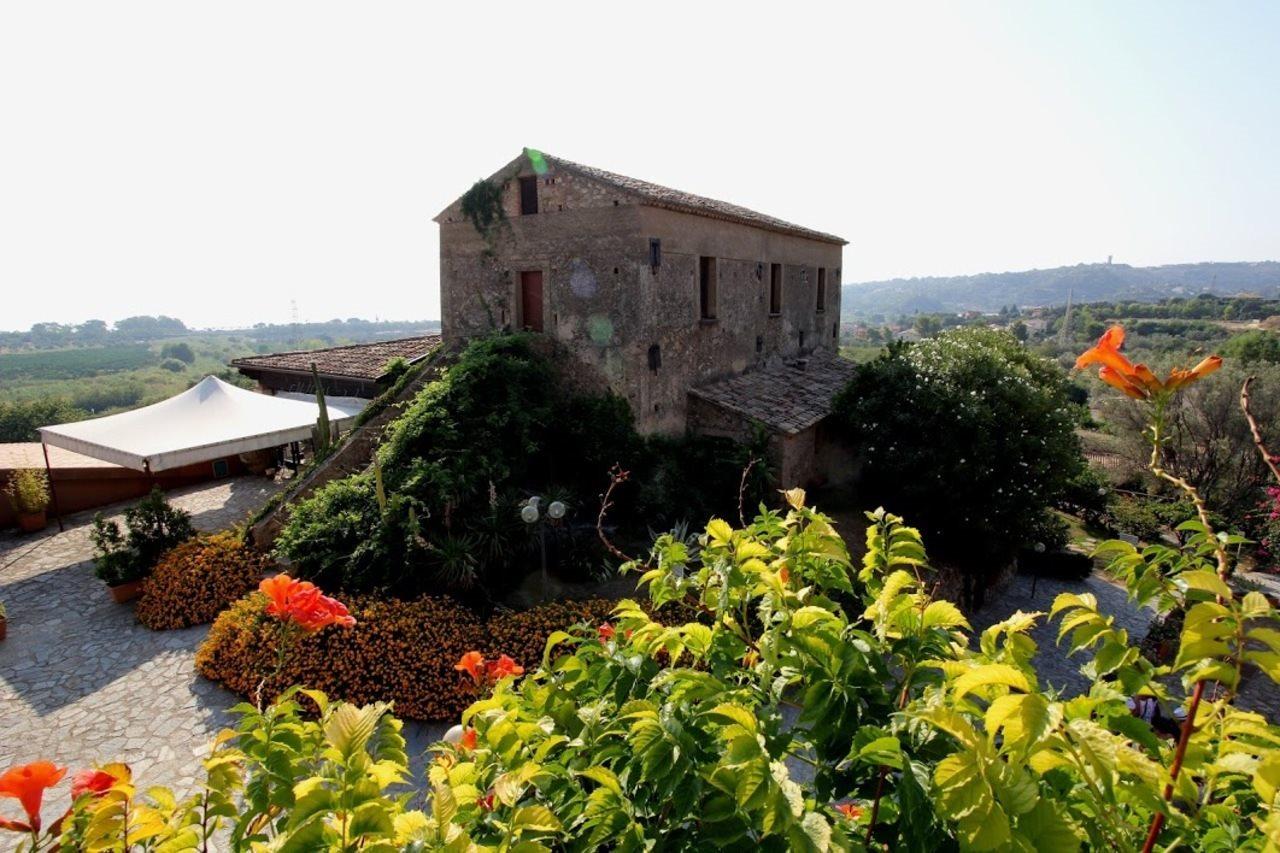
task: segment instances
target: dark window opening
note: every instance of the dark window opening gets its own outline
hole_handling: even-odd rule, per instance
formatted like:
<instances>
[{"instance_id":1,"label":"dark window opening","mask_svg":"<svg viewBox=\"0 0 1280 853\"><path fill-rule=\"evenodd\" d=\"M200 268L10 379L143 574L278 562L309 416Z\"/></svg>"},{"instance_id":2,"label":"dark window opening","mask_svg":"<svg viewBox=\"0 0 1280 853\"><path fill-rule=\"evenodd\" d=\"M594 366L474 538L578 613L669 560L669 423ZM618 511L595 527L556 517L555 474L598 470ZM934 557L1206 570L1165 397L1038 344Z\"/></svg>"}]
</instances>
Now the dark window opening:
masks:
<instances>
[{"instance_id":1,"label":"dark window opening","mask_svg":"<svg viewBox=\"0 0 1280 853\"><path fill-rule=\"evenodd\" d=\"M819 312L824 312L826 307L826 269L819 267L817 273L816 304L816 310Z\"/></svg>"},{"instance_id":2,"label":"dark window opening","mask_svg":"<svg viewBox=\"0 0 1280 853\"><path fill-rule=\"evenodd\" d=\"M649 243L649 264L652 270L656 271L659 267L661 263L661 240L658 238L650 238Z\"/></svg>"},{"instance_id":3,"label":"dark window opening","mask_svg":"<svg viewBox=\"0 0 1280 853\"><path fill-rule=\"evenodd\" d=\"M805 332L801 330L798 334L798 345L800 349L803 349L805 340Z\"/></svg>"},{"instance_id":4,"label":"dark window opening","mask_svg":"<svg viewBox=\"0 0 1280 853\"><path fill-rule=\"evenodd\" d=\"M538 193L536 176L519 177L520 193L520 211L522 215L529 215L538 213Z\"/></svg>"},{"instance_id":5,"label":"dark window opening","mask_svg":"<svg viewBox=\"0 0 1280 853\"><path fill-rule=\"evenodd\" d=\"M832 338L838 340L838 320L837 322L833 322L832 327Z\"/></svg>"},{"instance_id":6,"label":"dark window opening","mask_svg":"<svg viewBox=\"0 0 1280 853\"><path fill-rule=\"evenodd\" d=\"M701 256L699 266L700 318L704 320L716 320L717 284L717 259L713 257Z\"/></svg>"},{"instance_id":7,"label":"dark window opening","mask_svg":"<svg viewBox=\"0 0 1280 853\"><path fill-rule=\"evenodd\" d=\"M756 353L762 353L763 349L763 345L764 341L763 336L757 336L756 341Z\"/></svg>"},{"instance_id":8,"label":"dark window opening","mask_svg":"<svg viewBox=\"0 0 1280 853\"><path fill-rule=\"evenodd\" d=\"M771 264L770 289L769 314L773 315L777 315L781 313L782 295L782 264Z\"/></svg>"},{"instance_id":9,"label":"dark window opening","mask_svg":"<svg viewBox=\"0 0 1280 853\"><path fill-rule=\"evenodd\" d=\"M661 350L660 345L655 343L648 348L648 366L650 370L656 372L661 366Z\"/></svg>"},{"instance_id":10,"label":"dark window opening","mask_svg":"<svg viewBox=\"0 0 1280 853\"><path fill-rule=\"evenodd\" d=\"M764 263L756 263L756 277L758 281L763 280Z\"/></svg>"}]
</instances>

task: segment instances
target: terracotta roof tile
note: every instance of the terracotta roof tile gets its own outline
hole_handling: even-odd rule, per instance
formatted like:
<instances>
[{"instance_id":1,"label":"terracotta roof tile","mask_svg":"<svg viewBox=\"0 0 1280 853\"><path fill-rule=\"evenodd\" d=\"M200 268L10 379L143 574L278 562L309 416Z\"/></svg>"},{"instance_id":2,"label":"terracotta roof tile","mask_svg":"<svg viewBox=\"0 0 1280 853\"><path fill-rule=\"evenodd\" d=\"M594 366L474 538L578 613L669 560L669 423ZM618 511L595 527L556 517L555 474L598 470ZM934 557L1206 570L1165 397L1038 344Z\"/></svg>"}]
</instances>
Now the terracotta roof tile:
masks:
<instances>
[{"instance_id":1,"label":"terracotta roof tile","mask_svg":"<svg viewBox=\"0 0 1280 853\"><path fill-rule=\"evenodd\" d=\"M375 381L385 375L387 364L394 359L402 358L411 363L424 357L441 344L439 335L431 335L321 349L293 351L238 358L231 362L232 367L293 372L309 372L313 362L321 376L351 378Z\"/></svg>"},{"instance_id":2,"label":"terracotta roof tile","mask_svg":"<svg viewBox=\"0 0 1280 853\"><path fill-rule=\"evenodd\" d=\"M733 204L670 188L565 160L542 152L542 157L548 162L635 195L644 203L710 217L723 219L757 227L820 241L845 245L847 241L837 236L804 227Z\"/></svg>"},{"instance_id":3,"label":"terracotta roof tile","mask_svg":"<svg viewBox=\"0 0 1280 853\"><path fill-rule=\"evenodd\" d=\"M690 389L688 394L748 418L759 421L772 430L788 434L796 434L812 426L830 414L833 399L848 382L857 366L853 362L828 354L816 354L805 360L788 363L779 363Z\"/></svg>"}]
</instances>

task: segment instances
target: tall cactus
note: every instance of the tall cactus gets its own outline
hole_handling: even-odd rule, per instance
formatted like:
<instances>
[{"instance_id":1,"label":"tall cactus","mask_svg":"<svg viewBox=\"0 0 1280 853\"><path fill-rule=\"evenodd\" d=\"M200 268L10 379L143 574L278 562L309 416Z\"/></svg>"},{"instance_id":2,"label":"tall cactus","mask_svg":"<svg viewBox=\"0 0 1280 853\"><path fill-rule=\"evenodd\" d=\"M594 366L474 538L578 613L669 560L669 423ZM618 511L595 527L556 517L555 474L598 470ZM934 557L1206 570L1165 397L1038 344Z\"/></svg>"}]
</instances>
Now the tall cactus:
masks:
<instances>
[{"instance_id":1,"label":"tall cactus","mask_svg":"<svg viewBox=\"0 0 1280 853\"><path fill-rule=\"evenodd\" d=\"M325 397L316 365L313 361L310 366L315 386L316 399L319 410L316 429L315 449L318 456L328 450L332 440L331 429Z\"/></svg>"}]
</instances>

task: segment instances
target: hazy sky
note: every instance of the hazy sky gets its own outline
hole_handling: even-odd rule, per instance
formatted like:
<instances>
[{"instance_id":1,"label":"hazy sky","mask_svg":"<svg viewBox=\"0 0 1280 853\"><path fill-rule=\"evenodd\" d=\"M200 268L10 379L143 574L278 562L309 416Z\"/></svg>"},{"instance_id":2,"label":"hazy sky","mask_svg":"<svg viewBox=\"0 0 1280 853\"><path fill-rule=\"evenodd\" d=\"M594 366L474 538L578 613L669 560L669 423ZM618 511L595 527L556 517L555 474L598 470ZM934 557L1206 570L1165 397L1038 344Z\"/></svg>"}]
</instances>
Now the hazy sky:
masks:
<instances>
[{"instance_id":1,"label":"hazy sky","mask_svg":"<svg viewBox=\"0 0 1280 853\"><path fill-rule=\"evenodd\" d=\"M289 321L292 299L304 321L338 317L437 318L439 241L431 216L528 145L583 163L734 202L846 237L846 281L1052 266L1114 258L1132 264L1280 259L1280 3L831 3L492 3L48 2L0 3L0 328L164 312L199 326Z\"/></svg>"}]
</instances>

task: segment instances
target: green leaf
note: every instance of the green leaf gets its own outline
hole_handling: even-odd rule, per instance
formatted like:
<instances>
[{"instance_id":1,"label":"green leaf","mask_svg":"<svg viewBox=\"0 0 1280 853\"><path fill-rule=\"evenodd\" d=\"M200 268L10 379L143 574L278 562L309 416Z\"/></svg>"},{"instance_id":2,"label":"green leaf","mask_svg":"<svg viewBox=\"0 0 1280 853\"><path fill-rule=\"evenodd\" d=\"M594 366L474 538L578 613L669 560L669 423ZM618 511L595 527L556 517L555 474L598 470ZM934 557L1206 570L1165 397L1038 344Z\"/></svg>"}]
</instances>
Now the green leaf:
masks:
<instances>
[{"instance_id":1,"label":"green leaf","mask_svg":"<svg viewBox=\"0 0 1280 853\"><path fill-rule=\"evenodd\" d=\"M1025 675L1019 670L1006 664L988 664L974 668L955 680L953 688L955 698L960 699L976 689L989 686L1006 686L1025 692L1030 692L1030 686Z\"/></svg>"},{"instance_id":2,"label":"green leaf","mask_svg":"<svg viewBox=\"0 0 1280 853\"><path fill-rule=\"evenodd\" d=\"M537 832L555 832L561 830L561 823L546 806L538 805L530 805L517 809L512 820L512 825L519 828Z\"/></svg>"},{"instance_id":3,"label":"green leaf","mask_svg":"<svg viewBox=\"0 0 1280 853\"><path fill-rule=\"evenodd\" d=\"M939 627L943 628L970 627L968 622L960 610L951 602L944 600L936 600L929 604L925 609L922 622L924 628Z\"/></svg>"},{"instance_id":4,"label":"green leaf","mask_svg":"<svg viewBox=\"0 0 1280 853\"><path fill-rule=\"evenodd\" d=\"M1225 600L1230 600L1232 596L1231 590L1215 572L1207 570L1192 570L1177 575L1177 579L1184 583L1188 588L1210 593Z\"/></svg>"}]
</instances>

